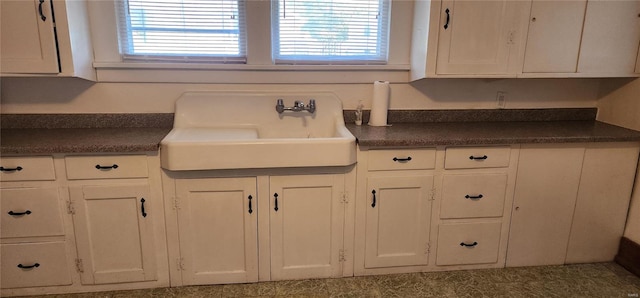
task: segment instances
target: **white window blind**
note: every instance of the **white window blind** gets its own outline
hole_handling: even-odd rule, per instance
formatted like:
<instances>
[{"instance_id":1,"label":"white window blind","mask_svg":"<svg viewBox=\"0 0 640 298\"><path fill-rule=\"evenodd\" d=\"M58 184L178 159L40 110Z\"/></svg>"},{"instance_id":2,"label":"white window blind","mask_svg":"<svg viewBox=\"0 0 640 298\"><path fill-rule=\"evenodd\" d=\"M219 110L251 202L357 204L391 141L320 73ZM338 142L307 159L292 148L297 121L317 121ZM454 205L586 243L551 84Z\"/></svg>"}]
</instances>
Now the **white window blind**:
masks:
<instances>
[{"instance_id":1,"label":"white window blind","mask_svg":"<svg viewBox=\"0 0 640 298\"><path fill-rule=\"evenodd\" d=\"M273 57L276 63L285 64L382 64L386 63L388 55L388 44L390 9L390 0L273 0L272 5L272 39Z\"/></svg>"},{"instance_id":2,"label":"white window blind","mask_svg":"<svg viewBox=\"0 0 640 298\"><path fill-rule=\"evenodd\" d=\"M120 48L124 60L153 60L179 62L203 62L242 63L246 62L244 0L117 0L117 5Z\"/></svg>"}]
</instances>

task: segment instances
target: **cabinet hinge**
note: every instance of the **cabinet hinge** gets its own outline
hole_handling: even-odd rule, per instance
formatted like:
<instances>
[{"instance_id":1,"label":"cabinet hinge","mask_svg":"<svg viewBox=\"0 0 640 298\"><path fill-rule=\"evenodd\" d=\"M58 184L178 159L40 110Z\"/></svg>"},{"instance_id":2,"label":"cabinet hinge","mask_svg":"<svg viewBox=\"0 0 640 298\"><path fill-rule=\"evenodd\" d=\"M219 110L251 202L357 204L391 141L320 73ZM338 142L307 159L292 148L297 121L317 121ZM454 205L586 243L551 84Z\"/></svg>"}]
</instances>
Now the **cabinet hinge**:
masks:
<instances>
[{"instance_id":1,"label":"cabinet hinge","mask_svg":"<svg viewBox=\"0 0 640 298\"><path fill-rule=\"evenodd\" d=\"M73 201L69 200L68 202L67 200L67 210L68 214L73 214L71 215L75 214L75 210L74 206Z\"/></svg>"},{"instance_id":2,"label":"cabinet hinge","mask_svg":"<svg viewBox=\"0 0 640 298\"><path fill-rule=\"evenodd\" d=\"M173 209L175 210L179 210L180 208L179 202L179 198L177 197L173 197Z\"/></svg>"},{"instance_id":3,"label":"cabinet hinge","mask_svg":"<svg viewBox=\"0 0 640 298\"><path fill-rule=\"evenodd\" d=\"M428 200L433 201L434 201L436 196L437 189L436 188L432 188L430 192L430 199Z\"/></svg>"},{"instance_id":4,"label":"cabinet hinge","mask_svg":"<svg viewBox=\"0 0 640 298\"><path fill-rule=\"evenodd\" d=\"M515 30L511 30L508 32L508 36L507 43L509 45L514 45L515 43L515 36L516 32Z\"/></svg>"},{"instance_id":5,"label":"cabinet hinge","mask_svg":"<svg viewBox=\"0 0 640 298\"><path fill-rule=\"evenodd\" d=\"M183 271L185 270L184 267L184 258L180 257L178 258L177 259L177 268L179 271Z\"/></svg>"},{"instance_id":6,"label":"cabinet hinge","mask_svg":"<svg viewBox=\"0 0 640 298\"><path fill-rule=\"evenodd\" d=\"M346 251L344 249L340 249L339 252L339 262L345 262L346 260Z\"/></svg>"},{"instance_id":7,"label":"cabinet hinge","mask_svg":"<svg viewBox=\"0 0 640 298\"><path fill-rule=\"evenodd\" d=\"M84 271L82 259L75 259L75 263L77 272L83 273Z\"/></svg>"},{"instance_id":8,"label":"cabinet hinge","mask_svg":"<svg viewBox=\"0 0 640 298\"><path fill-rule=\"evenodd\" d=\"M429 255L430 253L430 243L426 243L425 252L426 255Z\"/></svg>"},{"instance_id":9,"label":"cabinet hinge","mask_svg":"<svg viewBox=\"0 0 640 298\"><path fill-rule=\"evenodd\" d=\"M342 192L341 198L341 202L346 204L347 203L349 202L349 193L347 192Z\"/></svg>"}]
</instances>

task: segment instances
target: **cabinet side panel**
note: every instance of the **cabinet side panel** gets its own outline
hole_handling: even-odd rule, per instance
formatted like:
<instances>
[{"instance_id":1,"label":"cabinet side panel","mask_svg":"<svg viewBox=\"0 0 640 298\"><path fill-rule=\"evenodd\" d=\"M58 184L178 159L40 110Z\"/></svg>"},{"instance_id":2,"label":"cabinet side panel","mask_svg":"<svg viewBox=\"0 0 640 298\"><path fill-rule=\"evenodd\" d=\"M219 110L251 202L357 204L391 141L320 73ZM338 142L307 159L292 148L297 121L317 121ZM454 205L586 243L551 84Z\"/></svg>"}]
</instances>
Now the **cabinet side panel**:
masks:
<instances>
[{"instance_id":1,"label":"cabinet side panel","mask_svg":"<svg viewBox=\"0 0 640 298\"><path fill-rule=\"evenodd\" d=\"M568 249L566 263L602 262L612 261L618 250L618 246L624 230L635 175L638 156L638 144L599 144L588 147L585 154L585 158Z\"/></svg>"}]
</instances>

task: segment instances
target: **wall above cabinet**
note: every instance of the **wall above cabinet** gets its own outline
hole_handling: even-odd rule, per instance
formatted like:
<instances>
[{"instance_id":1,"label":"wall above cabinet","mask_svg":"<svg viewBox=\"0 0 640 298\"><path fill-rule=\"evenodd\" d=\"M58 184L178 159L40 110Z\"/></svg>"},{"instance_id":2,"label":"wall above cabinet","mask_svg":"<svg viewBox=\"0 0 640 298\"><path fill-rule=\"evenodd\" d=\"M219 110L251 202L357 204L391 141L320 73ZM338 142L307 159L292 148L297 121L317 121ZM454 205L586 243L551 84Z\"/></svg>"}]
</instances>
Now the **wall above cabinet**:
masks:
<instances>
[{"instance_id":1,"label":"wall above cabinet","mask_svg":"<svg viewBox=\"0 0 640 298\"><path fill-rule=\"evenodd\" d=\"M516 78L622 77L638 77L640 71L638 54L640 42L640 2L619 0L610 1L594 0L566 1L533 0L523 1L484 1L434 0L430 1L416 1L414 9L414 23L411 54L411 80L426 78L475 78L479 77Z\"/></svg>"},{"instance_id":2,"label":"wall above cabinet","mask_svg":"<svg viewBox=\"0 0 640 298\"><path fill-rule=\"evenodd\" d=\"M90 80L96 80L95 70L92 65L93 59L93 53L86 8L86 1L42 0L28 0L24 1L10 0L0 2L0 26L1 30L0 39L2 57L0 59L1 71L0 76L50 76L77 77Z\"/></svg>"}]
</instances>

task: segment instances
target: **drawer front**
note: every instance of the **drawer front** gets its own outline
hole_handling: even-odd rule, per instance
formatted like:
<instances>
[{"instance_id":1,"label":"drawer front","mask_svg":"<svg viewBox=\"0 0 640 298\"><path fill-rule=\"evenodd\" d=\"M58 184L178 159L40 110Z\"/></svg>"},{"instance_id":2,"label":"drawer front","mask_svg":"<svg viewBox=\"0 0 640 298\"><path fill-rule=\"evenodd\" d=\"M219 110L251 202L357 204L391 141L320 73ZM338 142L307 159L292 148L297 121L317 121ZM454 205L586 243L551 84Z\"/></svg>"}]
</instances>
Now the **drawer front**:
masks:
<instances>
[{"instance_id":1,"label":"drawer front","mask_svg":"<svg viewBox=\"0 0 640 298\"><path fill-rule=\"evenodd\" d=\"M53 159L51 156L34 156L32 157L6 157L0 158L0 165L2 169L0 172L0 181L26 181L49 180L55 180L55 173Z\"/></svg>"},{"instance_id":2,"label":"drawer front","mask_svg":"<svg viewBox=\"0 0 640 298\"><path fill-rule=\"evenodd\" d=\"M501 228L501 223L470 223L468 224L443 224L439 226L438 243L436 261L436 265L454 265L483 264L496 263L498 260L498 256Z\"/></svg>"},{"instance_id":3,"label":"drawer front","mask_svg":"<svg viewBox=\"0 0 640 298\"><path fill-rule=\"evenodd\" d=\"M426 149L408 149L386 150L369 150L368 166L368 170L374 171L377 170L404 170L427 169L435 169L435 162L436 150L432 148Z\"/></svg>"},{"instance_id":4,"label":"drawer front","mask_svg":"<svg viewBox=\"0 0 640 298\"><path fill-rule=\"evenodd\" d=\"M112 156L71 156L65 157L67 176L68 179L103 179L126 178L141 178L148 177L147 159L145 155L114 155Z\"/></svg>"},{"instance_id":5,"label":"drawer front","mask_svg":"<svg viewBox=\"0 0 640 298\"><path fill-rule=\"evenodd\" d=\"M503 211L507 181L507 174L471 174L469 175L445 175L443 180L442 201L440 216L444 219L454 218L502 217Z\"/></svg>"},{"instance_id":6,"label":"drawer front","mask_svg":"<svg viewBox=\"0 0 640 298\"><path fill-rule=\"evenodd\" d=\"M0 233L0 238L21 237L48 236L53 236L64 235L64 232L58 197L58 193L56 188L25 188L21 189L0 189L0 223L2 226Z\"/></svg>"},{"instance_id":7,"label":"drawer front","mask_svg":"<svg viewBox=\"0 0 640 298\"><path fill-rule=\"evenodd\" d=\"M499 147L464 147L446 148L445 169L485 168L508 167L510 158L510 147L506 146Z\"/></svg>"},{"instance_id":8,"label":"drawer front","mask_svg":"<svg viewBox=\"0 0 640 298\"><path fill-rule=\"evenodd\" d=\"M70 272L64 242L48 242L42 243L4 244L0 245L1 257L1 269L0 284L2 288L15 288L28 287L47 286L70 285L71 281Z\"/></svg>"}]
</instances>

